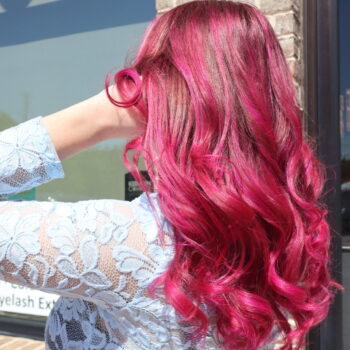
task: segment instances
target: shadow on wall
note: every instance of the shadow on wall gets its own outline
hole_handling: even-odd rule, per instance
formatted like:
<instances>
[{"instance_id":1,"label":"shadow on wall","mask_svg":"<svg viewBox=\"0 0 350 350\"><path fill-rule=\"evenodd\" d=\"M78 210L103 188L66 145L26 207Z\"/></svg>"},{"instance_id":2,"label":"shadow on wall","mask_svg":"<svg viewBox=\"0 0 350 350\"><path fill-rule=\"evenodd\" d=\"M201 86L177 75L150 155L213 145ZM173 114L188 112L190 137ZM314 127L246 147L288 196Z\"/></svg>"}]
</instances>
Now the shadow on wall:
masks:
<instances>
[{"instance_id":1,"label":"shadow on wall","mask_svg":"<svg viewBox=\"0 0 350 350\"><path fill-rule=\"evenodd\" d=\"M129 0L125 1L115 0L0 0L0 4L4 10L0 15L0 47L14 45L39 40L89 31L150 21L156 15L155 4L155 0Z\"/></svg>"}]
</instances>

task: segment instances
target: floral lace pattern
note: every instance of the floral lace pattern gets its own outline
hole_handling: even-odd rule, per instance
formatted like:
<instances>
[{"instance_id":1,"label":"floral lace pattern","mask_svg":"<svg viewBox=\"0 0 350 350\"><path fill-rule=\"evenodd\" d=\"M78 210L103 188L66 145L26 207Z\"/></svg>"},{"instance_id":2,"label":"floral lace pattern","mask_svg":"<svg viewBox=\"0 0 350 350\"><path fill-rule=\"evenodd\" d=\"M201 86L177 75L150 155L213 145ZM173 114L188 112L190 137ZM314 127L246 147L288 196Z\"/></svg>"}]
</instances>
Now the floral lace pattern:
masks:
<instances>
[{"instance_id":1,"label":"floral lace pattern","mask_svg":"<svg viewBox=\"0 0 350 350\"><path fill-rule=\"evenodd\" d=\"M0 195L6 195L21 192L32 188L56 178L63 178L64 175L61 163L47 131L41 124L41 116L20 125L22 127L13 127L1 132L0 137L0 164L1 168L0 173Z\"/></svg>"},{"instance_id":2,"label":"floral lace pattern","mask_svg":"<svg viewBox=\"0 0 350 350\"><path fill-rule=\"evenodd\" d=\"M51 312L46 324L45 337L47 350L80 350L100 349L111 350L134 349L143 350L198 349L188 341L191 328L181 325L173 307L165 301L162 292L158 289L156 298L150 298L146 291L147 286L166 269L174 254L171 227L163 216L158 205L157 194L143 195L131 202L115 200L92 200L73 203L49 202L20 202L0 201L0 278L15 283L61 295ZM39 117L26 122L0 133L0 195L20 192L64 175L62 167L50 138ZM221 349L210 327L205 350ZM165 235L163 245L158 237L157 221L161 225Z\"/></svg>"}]
</instances>

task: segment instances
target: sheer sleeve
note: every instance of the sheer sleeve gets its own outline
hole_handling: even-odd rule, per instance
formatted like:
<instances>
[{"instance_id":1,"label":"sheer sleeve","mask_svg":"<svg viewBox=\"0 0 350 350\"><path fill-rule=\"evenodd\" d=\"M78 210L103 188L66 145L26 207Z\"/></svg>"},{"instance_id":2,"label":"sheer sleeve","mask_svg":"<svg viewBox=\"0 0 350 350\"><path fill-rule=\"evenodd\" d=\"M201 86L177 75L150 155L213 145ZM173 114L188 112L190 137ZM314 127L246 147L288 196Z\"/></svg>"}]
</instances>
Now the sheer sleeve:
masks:
<instances>
[{"instance_id":1,"label":"sheer sleeve","mask_svg":"<svg viewBox=\"0 0 350 350\"><path fill-rule=\"evenodd\" d=\"M73 203L47 202L0 202L0 264L1 278L9 282L21 284L34 288L67 296L79 297L102 306L122 307L139 296L150 282L164 270L172 252L170 246L162 247L157 234L157 224L149 209L148 198L144 195L132 202L109 200L96 200ZM162 218L164 232L168 230ZM171 238L166 236L169 244Z\"/></svg>"},{"instance_id":2,"label":"sheer sleeve","mask_svg":"<svg viewBox=\"0 0 350 350\"><path fill-rule=\"evenodd\" d=\"M62 166L50 137L42 122L42 117L38 117L1 132L0 133L0 195L7 195L16 193L27 190L56 178L63 178L64 174Z\"/></svg>"}]
</instances>

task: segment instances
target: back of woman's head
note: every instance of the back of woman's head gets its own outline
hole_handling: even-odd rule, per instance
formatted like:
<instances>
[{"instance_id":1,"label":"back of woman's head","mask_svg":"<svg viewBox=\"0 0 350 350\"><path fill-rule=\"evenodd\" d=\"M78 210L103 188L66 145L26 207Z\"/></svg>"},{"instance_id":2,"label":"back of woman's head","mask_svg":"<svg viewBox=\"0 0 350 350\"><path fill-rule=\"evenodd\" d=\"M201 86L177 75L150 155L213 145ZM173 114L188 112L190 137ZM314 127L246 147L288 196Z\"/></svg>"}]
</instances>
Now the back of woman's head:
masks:
<instances>
[{"instance_id":1,"label":"back of woman's head","mask_svg":"<svg viewBox=\"0 0 350 350\"><path fill-rule=\"evenodd\" d=\"M301 117L295 96L295 89L289 69L273 30L264 16L255 8L246 4L228 1L195 1L177 7L151 22L133 66L117 74L116 81L124 101L116 104L126 107L135 104L144 114L145 131L142 135L128 144L125 151L134 150L134 165L127 163L137 178L141 181L135 168L140 154L144 156L151 177L156 186L162 211L173 227L176 250L175 256L168 269L155 283L163 286L166 297L185 321L197 327L194 336L197 340L206 333L208 324L207 309L214 310L217 334L226 349L256 349L268 340L273 327L278 328L283 339L281 349L300 348L308 330L326 317L337 284L331 280L328 266L329 228L325 218L327 211L319 202L324 182L324 168L303 136ZM294 323L288 322L288 315L293 319Z\"/></svg>"}]
</instances>

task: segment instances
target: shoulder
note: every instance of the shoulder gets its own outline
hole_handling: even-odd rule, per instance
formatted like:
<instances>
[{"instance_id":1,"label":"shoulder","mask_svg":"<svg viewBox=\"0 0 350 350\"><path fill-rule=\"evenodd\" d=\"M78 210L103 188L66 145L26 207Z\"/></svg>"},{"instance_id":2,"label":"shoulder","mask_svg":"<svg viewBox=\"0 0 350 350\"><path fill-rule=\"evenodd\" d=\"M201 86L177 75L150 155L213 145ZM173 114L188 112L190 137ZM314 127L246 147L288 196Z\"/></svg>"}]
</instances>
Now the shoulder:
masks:
<instances>
[{"instance_id":1,"label":"shoulder","mask_svg":"<svg viewBox=\"0 0 350 350\"><path fill-rule=\"evenodd\" d=\"M129 203L132 209L135 222L137 222L139 226L139 230L147 241L149 256L159 264L158 273L159 274L165 270L172 259L175 252L173 231L172 226L162 212L159 203L159 193L152 193L148 194L144 193Z\"/></svg>"},{"instance_id":2,"label":"shoulder","mask_svg":"<svg viewBox=\"0 0 350 350\"><path fill-rule=\"evenodd\" d=\"M89 231L96 230L107 227L113 232L112 235L119 246L132 248L140 253L144 253L150 258L161 265L165 264L172 259L174 252L173 242L174 244L172 226L164 216L161 210L157 193L144 193L132 201L128 201L108 199L83 201L72 204L74 208L74 214L76 221ZM119 247L117 255L121 248ZM92 228L88 228L89 224ZM109 233L108 237L112 236Z\"/></svg>"}]
</instances>

